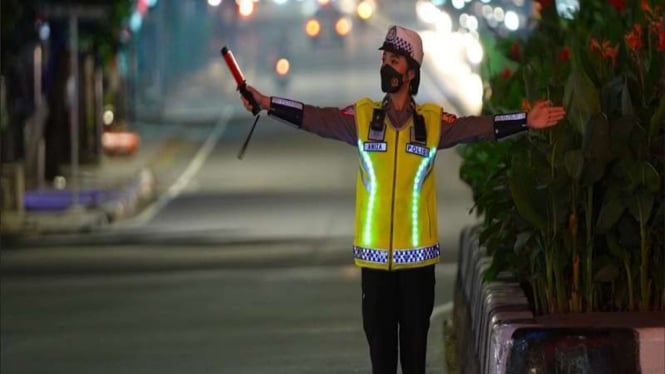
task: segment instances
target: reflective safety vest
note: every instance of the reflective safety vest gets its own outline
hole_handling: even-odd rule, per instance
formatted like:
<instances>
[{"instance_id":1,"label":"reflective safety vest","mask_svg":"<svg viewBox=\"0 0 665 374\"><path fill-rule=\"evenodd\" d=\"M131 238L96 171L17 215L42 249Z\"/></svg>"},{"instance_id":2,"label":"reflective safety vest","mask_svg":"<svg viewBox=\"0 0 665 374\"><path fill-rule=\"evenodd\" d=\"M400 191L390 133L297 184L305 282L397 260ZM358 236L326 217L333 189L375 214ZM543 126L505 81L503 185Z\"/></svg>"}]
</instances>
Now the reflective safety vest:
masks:
<instances>
[{"instance_id":1,"label":"reflective safety vest","mask_svg":"<svg viewBox=\"0 0 665 374\"><path fill-rule=\"evenodd\" d=\"M416 114L399 131L390 125L382 109L382 103L365 98L355 103L355 114L358 140L359 164L356 186L356 205L355 236L353 250L355 264L361 267L390 270L420 267L437 263L440 256L437 228L437 210L434 165L439 140L442 107L432 104L416 105Z\"/></svg>"}]
</instances>

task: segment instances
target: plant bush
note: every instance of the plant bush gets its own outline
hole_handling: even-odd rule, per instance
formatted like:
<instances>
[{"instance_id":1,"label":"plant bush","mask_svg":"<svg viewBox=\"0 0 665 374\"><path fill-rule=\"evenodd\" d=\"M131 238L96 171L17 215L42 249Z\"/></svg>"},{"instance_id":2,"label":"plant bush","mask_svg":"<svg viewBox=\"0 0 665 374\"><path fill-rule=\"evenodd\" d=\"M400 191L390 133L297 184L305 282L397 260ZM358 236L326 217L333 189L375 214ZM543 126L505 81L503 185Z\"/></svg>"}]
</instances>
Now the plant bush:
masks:
<instances>
[{"instance_id":1,"label":"plant bush","mask_svg":"<svg viewBox=\"0 0 665 374\"><path fill-rule=\"evenodd\" d=\"M567 117L555 127L498 142L469 144L458 149L463 159L460 176L472 188L476 214L483 216L480 241L492 257L492 264L486 275L489 280L504 271L511 271L523 284L536 314L601 311L665 310L664 163L665 125L665 5L652 1L594 0L580 1L580 7L571 18L559 16L551 0L540 0L529 35L521 39L500 38L495 47L509 58L509 64L485 73L487 85L484 110L487 114L519 109L528 110L535 100L546 99L566 107Z\"/></svg>"}]
</instances>

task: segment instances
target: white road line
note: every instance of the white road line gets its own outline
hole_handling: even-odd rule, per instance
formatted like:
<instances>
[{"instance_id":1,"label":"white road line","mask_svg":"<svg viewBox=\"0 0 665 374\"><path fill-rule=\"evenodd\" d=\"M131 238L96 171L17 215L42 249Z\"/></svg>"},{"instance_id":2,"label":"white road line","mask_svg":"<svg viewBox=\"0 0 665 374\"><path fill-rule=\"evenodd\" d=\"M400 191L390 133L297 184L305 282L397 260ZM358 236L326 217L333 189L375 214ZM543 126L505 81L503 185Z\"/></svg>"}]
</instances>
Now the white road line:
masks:
<instances>
[{"instance_id":1,"label":"white road line","mask_svg":"<svg viewBox=\"0 0 665 374\"><path fill-rule=\"evenodd\" d=\"M433 321L440 316L451 312L453 308L453 301L449 301L449 302L439 305L438 305L434 308L430 318L431 323Z\"/></svg>"},{"instance_id":2,"label":"white road line","mask_svg":"<svg viewBox=\"0 0 665 374\"><path fill-rule=\"evenodd\" d=\"M157 200L145 209L137 216L127 221L127 225L131 226L138 225L143 225L151 220L171 201L177 197L187 186L200 169L211 153L224 131L233 112L231 108L226 106L223 111L221 116L214 128L185 170L176 181L165 193L159 196Z\"/></svg>"}]
</instances>

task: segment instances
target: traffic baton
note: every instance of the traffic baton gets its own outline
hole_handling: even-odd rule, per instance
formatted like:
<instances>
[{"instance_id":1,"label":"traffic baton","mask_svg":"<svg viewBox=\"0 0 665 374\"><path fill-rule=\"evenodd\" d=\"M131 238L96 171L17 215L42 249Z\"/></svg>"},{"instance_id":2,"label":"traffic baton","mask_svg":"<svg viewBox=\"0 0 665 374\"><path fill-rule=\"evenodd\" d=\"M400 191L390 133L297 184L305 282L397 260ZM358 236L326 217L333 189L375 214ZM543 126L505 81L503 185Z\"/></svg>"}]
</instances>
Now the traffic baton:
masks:
<instances>
[{"instance_id":1,"label":"traffic baton","mask_svg":"<svg viewBox=\"0 0 665 374\"><path fill-rule=\"evenodd\" d=\"M259 114L261 109L259 104L247 87L246 81L231 51L225 46L221 49L221 53L226 63L237 84L237 89L244 98L250 103L252 114L255 115L255 119L249 133L238 154L238 159L242 159L260 116Z\"/></svg>"}]
</instances>

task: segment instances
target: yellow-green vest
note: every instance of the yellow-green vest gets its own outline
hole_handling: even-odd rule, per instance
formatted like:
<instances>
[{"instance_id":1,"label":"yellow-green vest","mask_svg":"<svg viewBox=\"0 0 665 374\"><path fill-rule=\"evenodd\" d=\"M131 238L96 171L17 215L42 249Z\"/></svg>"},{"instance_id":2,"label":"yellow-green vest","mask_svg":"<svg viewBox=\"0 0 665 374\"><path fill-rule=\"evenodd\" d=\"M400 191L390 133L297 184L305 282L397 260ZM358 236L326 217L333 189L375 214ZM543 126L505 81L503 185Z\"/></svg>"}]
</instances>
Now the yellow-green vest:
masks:
<instances>
[{"instance_id":1,"label":"yellow-green vest","mask_svg":"<svg viewBox=\"0 0 665 374\"><path fill-rule=\"evenodd\" d=\"M416 142L413 116L399 131L390 124L386 115L383 120L382 133L371 128L374 110L382 107L382 103L365 98L355 103L355 115L358 140L359 164L356 186L356 205L355 236L353 250L355 264L361 267L390 270L422 267L439 262L440 252L437 230L437 211L434 163L440 137L441 107L433 104L416 105L416 113L423 115L426 131L425 142Z\"/></svg>"}]
</instances>

